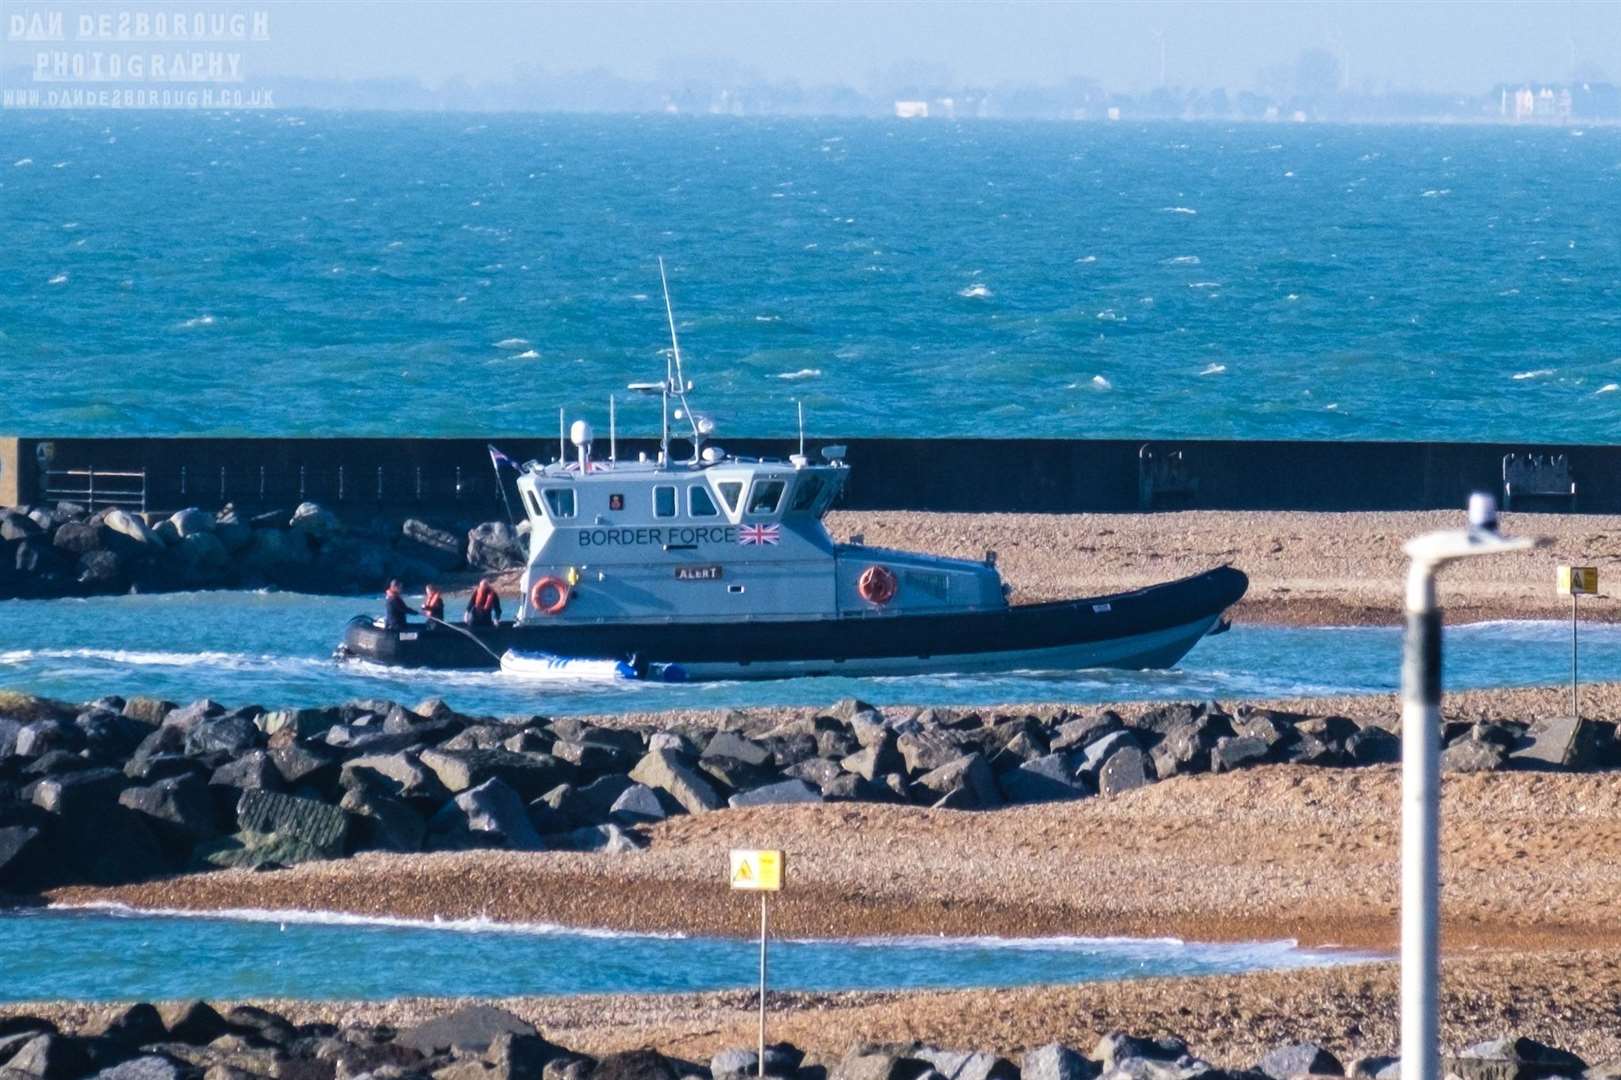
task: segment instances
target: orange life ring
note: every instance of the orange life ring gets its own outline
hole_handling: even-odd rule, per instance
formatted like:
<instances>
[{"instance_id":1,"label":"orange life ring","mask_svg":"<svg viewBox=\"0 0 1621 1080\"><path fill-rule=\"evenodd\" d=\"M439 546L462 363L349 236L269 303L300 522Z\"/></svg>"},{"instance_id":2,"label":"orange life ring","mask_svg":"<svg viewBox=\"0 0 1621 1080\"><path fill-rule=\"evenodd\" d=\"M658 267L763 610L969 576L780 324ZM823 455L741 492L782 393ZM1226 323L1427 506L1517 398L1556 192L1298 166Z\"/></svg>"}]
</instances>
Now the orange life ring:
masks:
<instances>
[{"instance_id":1,"label":"orange life ring","mask_svg":"<svg viewBox=\"0 0 1621 1080\"><path fill-rule=\"evenodd\" d=\"M871 603L882 606L893 599L897 591L898 583L895 574L886 567L874 565L865 569L858 580L858 591L862 598Z\"/></svg>"},{"instance_id":2,"label":"orange life ring","mask_svg":"<svg viewBox=\"0 0 1621 1080\"><path fill-rule=\"evenodd\" d=\"M570 600L571 590L567 582L555 576L545 576L535 582L529 595L530 606L541 614L548 615L556 615L562 612ZM547 590L553 590L556 595L554 600L548 604L544 598Z\"/></svg>"}]
</instances>

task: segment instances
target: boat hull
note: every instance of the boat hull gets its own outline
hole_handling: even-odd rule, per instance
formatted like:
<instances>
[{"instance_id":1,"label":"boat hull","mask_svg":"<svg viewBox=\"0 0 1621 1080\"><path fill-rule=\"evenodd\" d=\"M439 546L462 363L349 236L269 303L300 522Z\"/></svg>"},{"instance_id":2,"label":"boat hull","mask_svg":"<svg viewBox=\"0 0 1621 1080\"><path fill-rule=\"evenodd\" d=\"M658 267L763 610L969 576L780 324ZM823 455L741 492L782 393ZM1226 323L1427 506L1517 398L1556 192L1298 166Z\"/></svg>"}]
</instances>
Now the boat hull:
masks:
<instances>
[{"instance_id":1,"label":"boat hull","mask_svg":"<svg viewBox=\"0 0 1621 1080\"><path fill-rule=\"evenodd\" d=\"M1175 665L1245 592L1249 579L1233 567L1219 567L1188 578L1114 595L971 612L919 615L880 614L832 619L683 623L509 624L462 633L447 628L386 630L359 616L348 625L339 656L393 666L452 669L499 668L498 656L511 649L571 657L633 661L638 665L677 664L691 680L748 679L834 675L899 675L935 672L1165 668Z\"/></svg>"}]
</instances>

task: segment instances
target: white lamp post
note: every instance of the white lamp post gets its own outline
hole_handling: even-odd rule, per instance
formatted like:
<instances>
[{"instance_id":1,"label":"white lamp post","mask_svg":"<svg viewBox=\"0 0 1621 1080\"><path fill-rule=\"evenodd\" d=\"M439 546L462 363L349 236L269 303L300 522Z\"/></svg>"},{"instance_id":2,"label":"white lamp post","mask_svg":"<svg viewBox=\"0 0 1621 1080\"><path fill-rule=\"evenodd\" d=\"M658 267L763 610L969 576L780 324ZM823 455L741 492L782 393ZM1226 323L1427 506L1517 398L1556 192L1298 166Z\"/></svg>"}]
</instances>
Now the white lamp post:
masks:
<instances>
[{"instance_id":1,"label":"white lamp post","mask_svg":"<svg viewBox=\"0 0 1621 1080\"><path fill-rule=\"evenodd\" d=\"M1532 538L1505 538L1499 533L1495 498L1479 492L1470 497L1467 529L1438 531L1416 537L1404 547L1410 561L1406 590L1407 626L1402 673L1402 889L1401 932L1401 1080L1440 1080L1438 1011L1438 852L1441 716L1441 613L1436 603L1435 574L1446 565L1461 559L1530 549L1543 541Z\"/></svg>"}]
</instances>

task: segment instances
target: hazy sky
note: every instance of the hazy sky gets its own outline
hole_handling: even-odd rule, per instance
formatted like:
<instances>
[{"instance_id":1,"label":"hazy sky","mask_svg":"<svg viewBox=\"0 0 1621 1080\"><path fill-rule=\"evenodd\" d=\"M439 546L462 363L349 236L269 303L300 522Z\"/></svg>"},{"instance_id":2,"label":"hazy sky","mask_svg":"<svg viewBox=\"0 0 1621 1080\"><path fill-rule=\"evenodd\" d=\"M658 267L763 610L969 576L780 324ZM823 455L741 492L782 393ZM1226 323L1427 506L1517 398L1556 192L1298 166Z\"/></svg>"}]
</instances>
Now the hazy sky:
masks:
<instances>
[{"instance_id":1,"label":"hazy sky","mask_svg":"<svg viewBox=\"0 0 1621 1080\"><path fill-rule=\"evenodd\" d=\"M736 65L770 78L871 88L908 69L966 84L1055 83L1074 77L1092 77L1114 89L1145 89L1159 84L1161 33L1168 81L1176 85L1255 87L1262 69L1287 67L1303 49L1325 46L1345 58L1352 85L1480 92L1501 79L1567 79L1576 64L1621 80L1621 0L1451 0L1447 2L1279 2L1267 0L1063 3L959 2L911 3L892 0L595 2L544 2L540 0L238 0L229 6L271 10L272 42L253 49L252 63L260 72L328 77L416 76L434 86L457 74L476 82L505 80L520 62L559 72L601 67L637 79L675 72L723 71Z\"/></svg>"}]
</instances>

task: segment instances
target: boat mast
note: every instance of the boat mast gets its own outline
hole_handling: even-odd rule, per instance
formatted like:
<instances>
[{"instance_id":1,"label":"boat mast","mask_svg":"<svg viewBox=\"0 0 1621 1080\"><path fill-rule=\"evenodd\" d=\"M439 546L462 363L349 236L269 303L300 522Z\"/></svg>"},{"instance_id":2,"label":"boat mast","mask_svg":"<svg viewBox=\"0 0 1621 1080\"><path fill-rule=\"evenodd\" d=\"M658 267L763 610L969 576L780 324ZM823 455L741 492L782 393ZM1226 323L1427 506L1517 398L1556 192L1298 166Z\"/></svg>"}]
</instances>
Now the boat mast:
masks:
<instances>
[{"instance_id":1,"label":"boat mast","mask_svg":"<svg viewBox=\"0 0 1621 1080\"><path fill-rule=\"evenodd\" d=\"M664 415L662 447L664 459L668 463L669 443L669 396L672 390L679 399L686 418L691 426L693 435L695 461L698 452L697 448L702 436L696 419L686 398L686 384L682 367L677 335L663 258L658 259L663 294L672 344L671 353L667 360L667 369L663 399L664 405Z\"/></svg>"}]
</instances>

